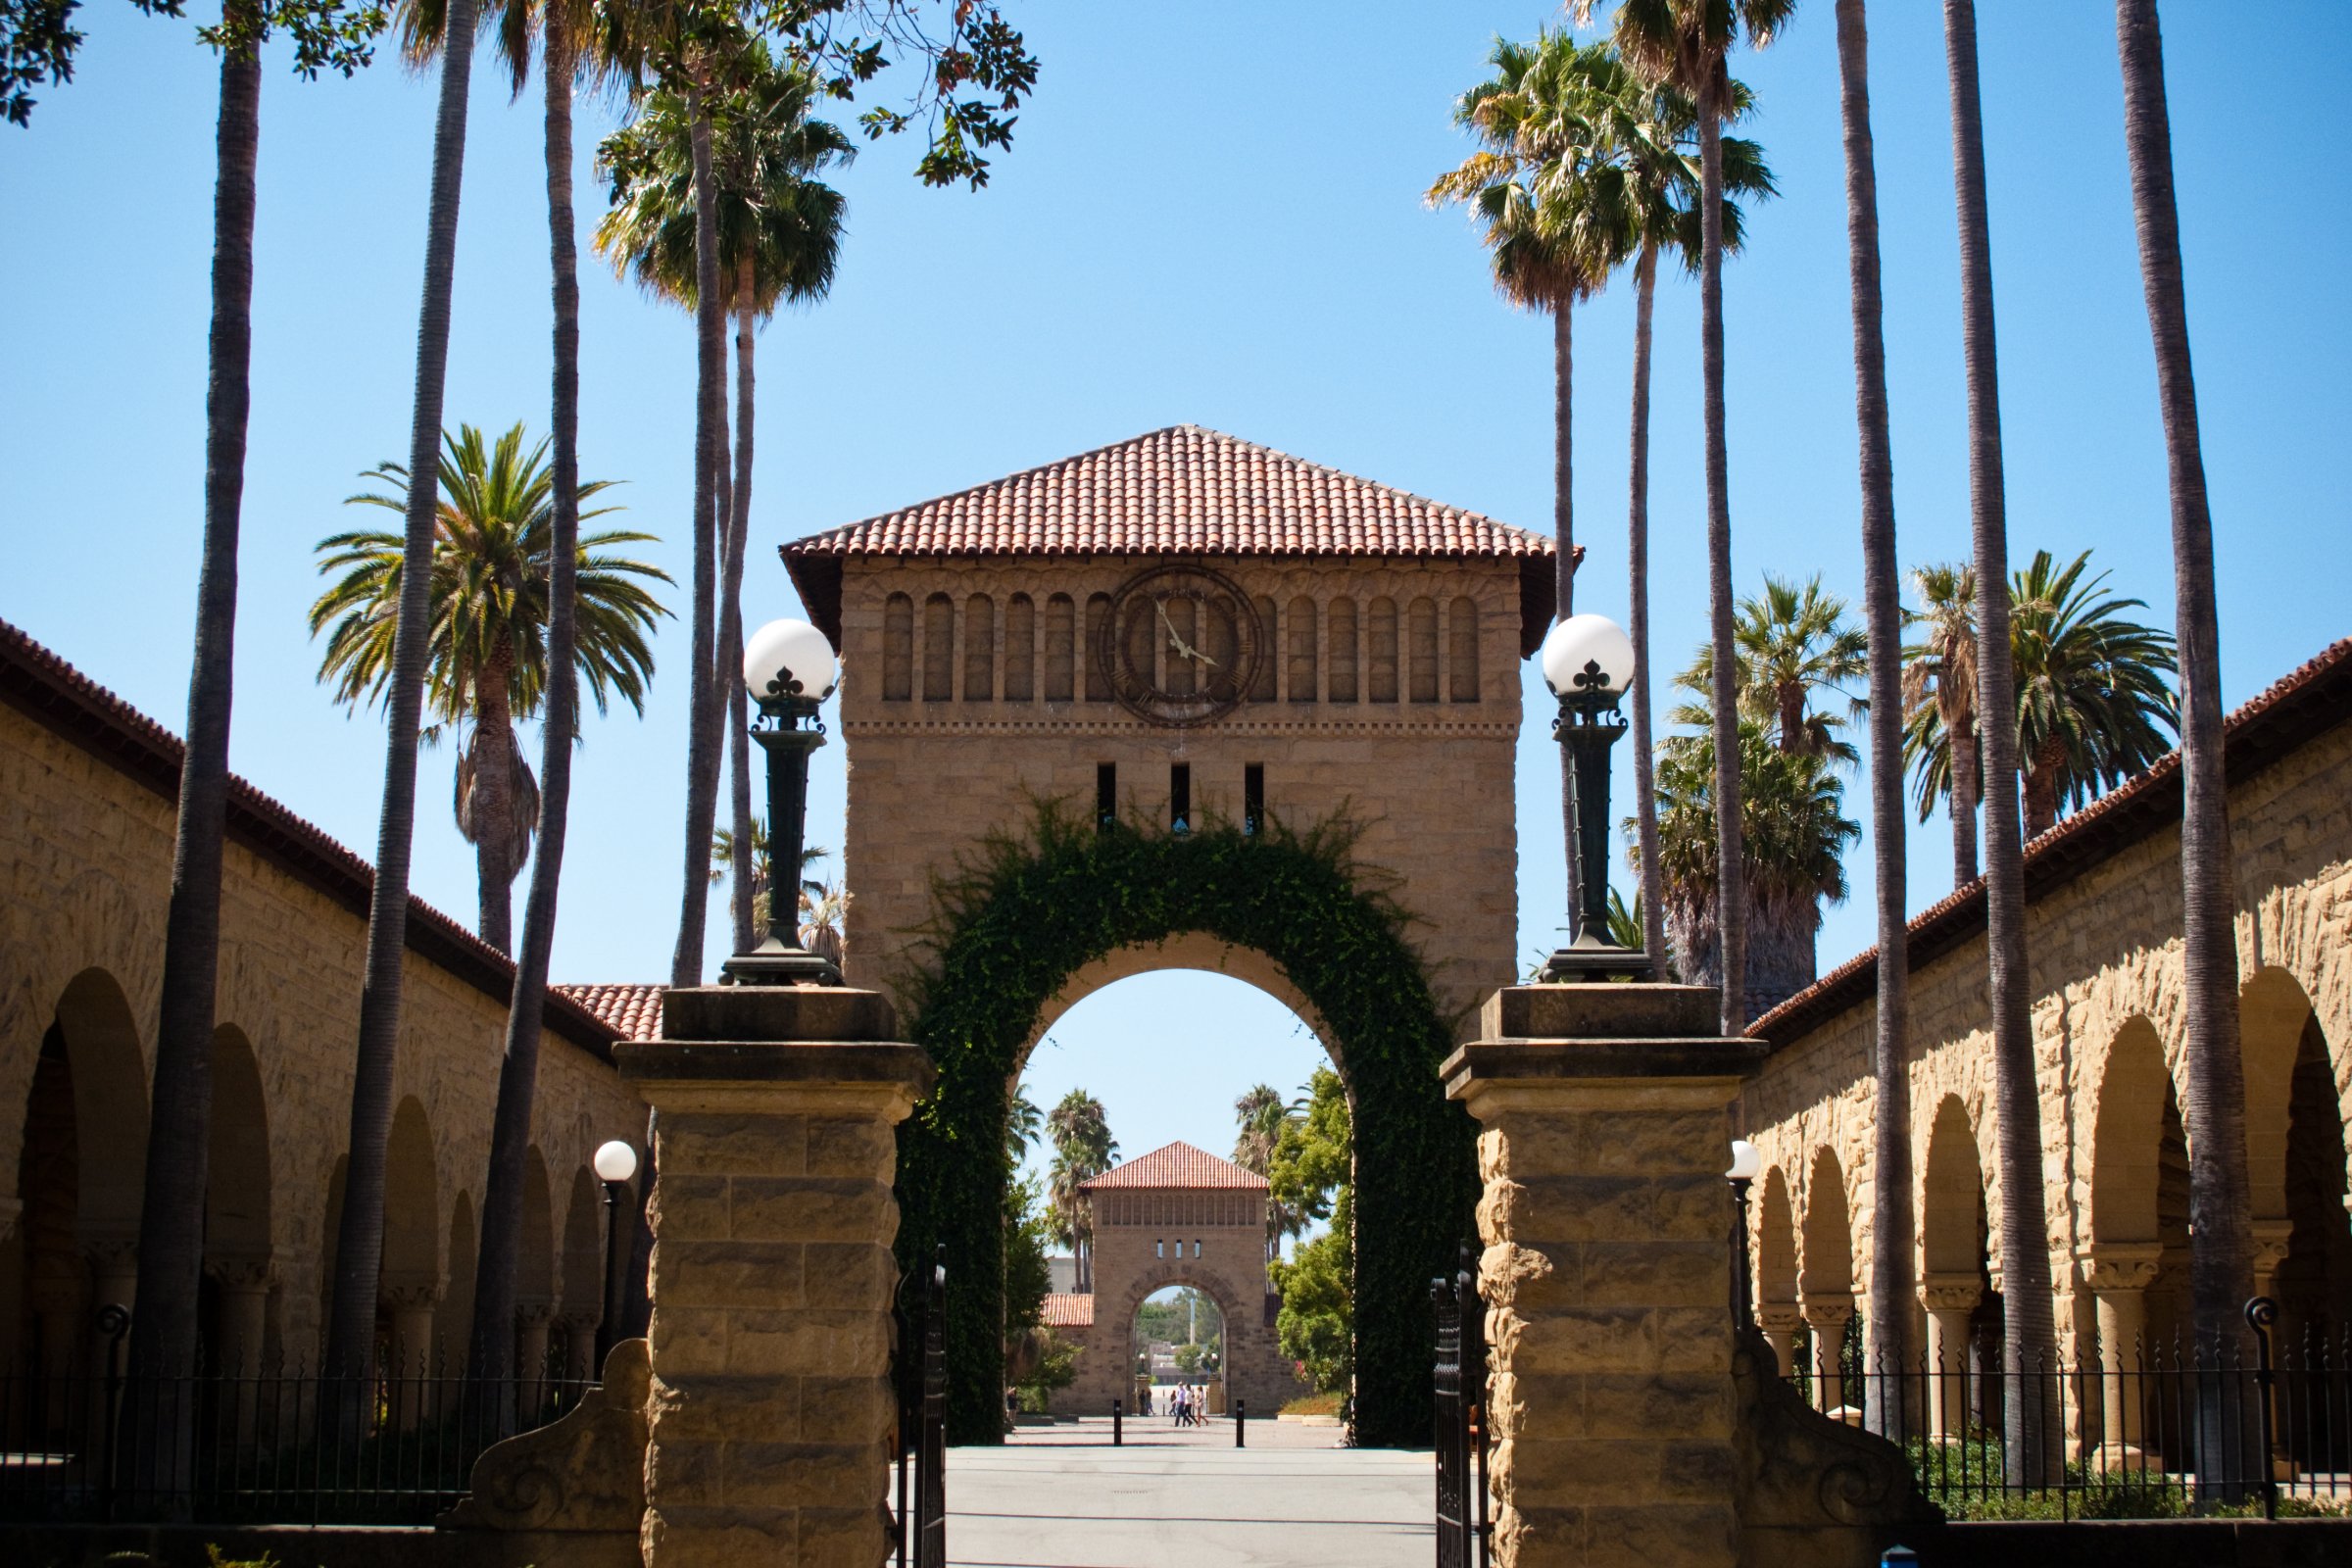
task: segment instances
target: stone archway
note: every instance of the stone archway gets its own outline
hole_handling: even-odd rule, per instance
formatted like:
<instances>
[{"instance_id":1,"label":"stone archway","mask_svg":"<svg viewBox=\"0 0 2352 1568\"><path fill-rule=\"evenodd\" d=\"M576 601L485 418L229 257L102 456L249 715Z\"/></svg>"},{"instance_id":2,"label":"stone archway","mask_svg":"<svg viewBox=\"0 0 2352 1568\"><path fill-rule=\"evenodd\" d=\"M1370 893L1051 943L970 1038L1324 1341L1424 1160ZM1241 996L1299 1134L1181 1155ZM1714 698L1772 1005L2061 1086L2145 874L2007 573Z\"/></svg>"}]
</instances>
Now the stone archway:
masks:
<instances>
[{"instance_id":1,"label":"stone archway","mask_svg":"<svg viewBox=\"0 0 2352 1568\"><path fill-rule=\"evenodd\" d=\"M933 930L935 961L913 986L909 1032L938 1065L938 1087L901 1132L901 1266L948 1248L951 1441L987 1444L1001 1439L1004 1137L1007 1085L1052 1008L1076 1002L1082 977L1112 977L1121 965L1175 967L1166 955L1197 956L1203 941L1229 956L1229 972L1262 986L1313 1021L1349 1089L1356 1145L1356 1439L1365 1445L1397 1446L1424 1443L1431 1418L1429 1280L1446 1271L1471 1224L1477 1187L1469 1117L1445 1099L1436 1068L1452 1044L1416 952L1404 940L1409 918L1351 860L1352 834L1336 822L1306 834L1220 825L1183 834L1098 828L1045 806L1027 843L997 840L987 860L946 886Z\"/></svg>"}]
</instances>

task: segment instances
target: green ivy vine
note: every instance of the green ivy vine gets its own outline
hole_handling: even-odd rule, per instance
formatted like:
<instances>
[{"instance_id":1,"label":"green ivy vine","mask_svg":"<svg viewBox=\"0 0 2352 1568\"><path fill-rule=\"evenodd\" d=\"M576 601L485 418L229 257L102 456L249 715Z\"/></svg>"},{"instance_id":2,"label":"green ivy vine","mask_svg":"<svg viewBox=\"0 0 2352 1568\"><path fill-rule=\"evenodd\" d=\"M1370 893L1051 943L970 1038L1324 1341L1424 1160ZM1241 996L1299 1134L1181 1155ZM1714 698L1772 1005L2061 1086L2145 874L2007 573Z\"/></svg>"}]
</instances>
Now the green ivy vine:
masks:
<instances>
[{"instance_id":1,"label":"green ivy vine","mask_svg":"<svg viewBox=\"0 0 2352 1568\"><path fill-rule=\"evenodd\" d=\"M1117 951L1198 931L1275 961L1325 1022L1353 1101L1356 1170L1354 1441L1367 1446L1426 1446L1433 1418L1430 1279L1447 1270L1477 1199L1473 1124L1445 1098L1436 1072L1451 1043L1389 876L1354 859L1358 830L1343 813L1300 832L1270 822L1254 834L1215 821L1181 835L1131 822L1106 831L1060 803L1041 802L1025 833L997 835L934 886L934 917L923 932L930 961L902 985L911 1036L929 1051L940 1072L935 1092L901 1128L899 1256L904 1264L946 1245L949 1274L946 1337L950 1442L978 1445L1002 1441L1004 1127L1008 1081L1045 1006L1081 967Z\"/></svg>"}]
</instances>

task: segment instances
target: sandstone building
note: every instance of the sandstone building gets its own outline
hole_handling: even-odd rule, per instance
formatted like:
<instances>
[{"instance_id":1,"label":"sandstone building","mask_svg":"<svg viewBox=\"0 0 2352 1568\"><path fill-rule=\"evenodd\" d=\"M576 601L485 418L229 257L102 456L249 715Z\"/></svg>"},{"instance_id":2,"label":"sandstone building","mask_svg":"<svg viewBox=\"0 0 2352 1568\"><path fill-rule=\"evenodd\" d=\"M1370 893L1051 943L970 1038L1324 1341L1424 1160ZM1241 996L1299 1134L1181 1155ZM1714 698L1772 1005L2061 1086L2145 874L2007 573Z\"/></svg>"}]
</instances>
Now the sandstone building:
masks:
<instances>
[{"instance_id":1,"label":"sandstone building","mask_svg":"<svg viewBox=\"0 0 2352 1568\"><path fill-rule=\"evenodd\" d=\"M1149 1296L1171 1287L1191 1286L1214 1300L1223 1318L1223 1351L1211 1410L1226 1411L1240 1398L1253 1415L1270 1417L1306 1388L1280 1353L1274 1326L1278 1300L1267 1288L1268 1184L1263 1177L1180 1141L1122 1164L1080 1185L1092 1217L1094 1290L1089 1294L1057 1294L1048 1298L1046 1324L1078 1348L1077 1381L1054 1397L1054 1408L1086 1415L1103 1415L1117 1397L1135 1407L1138 1312Z\"/></svg>"},{"instance_id":2,"label":"sandstone building","mask_svg":"<svg viewBox=\"0 0 2352 1568\"><path fill-rule=\"evenodd\" d=\"M2031 843L2026 859L2027 927L2050 1261L2063 1357L2121 1368L2186 1328L2188 1256L2178 753ZM2238 710L2226 725L2256 1291L2280 1300L2282 1343L2352 1331L2352 1226L2347 1217L2347 1121L2352 1119L2352 642L2341 642ZM1761 1321L1788 1362L1793 1353L1820 1371L1851 1333L1872 1251L1876 952L1849 961L1750 1027L1775 1049L1740 1102L1741 1121L1765 1157L1750 1242ZM1987 1010L1984 887L1976 882L1912 921L1909 1078L1919 1298L1914 1341L1945 1371L1998 1364L2003 1270ZM2111 1415L2094 1396L2067 1413L2078 1443L2096 1446ZM1955 1398L1936 1418L1945 1431L1976 1415Z\"/></svg>"},{"instance_id":3,"label":"sandstone building","mask_svg":"<svg viewBox=\"0 0 2352 1568\"><path fill-rule=\"evenodd\" d=\"M178 740L15 629L0 622L0 1170L15 1174L0 1186L0 1366L87 1367L94 1308L131 1301L180 751ZM202 1317L217 1360L250 1368L311 1365L320 1335L338 1219L371 872L365 862L242 779L229 796ZM404 1011L389 1151L381 1303L384 1342L410 1366L461 1360L470 1324L475 1227L513 972L508 960L419 900L409 910ZM547 1004L532 1149L528 1153L517 1332L522 1366L537 1365L553 1342L557 1364L585 1377L603 1297L602 1192L587 1162L608 1138L643 1139L645 1108L608 1064L617 1028L573 998L552 994ZM588 1000L641 1022L650 988L597 988Z\"/></svg>"}]
</instances>

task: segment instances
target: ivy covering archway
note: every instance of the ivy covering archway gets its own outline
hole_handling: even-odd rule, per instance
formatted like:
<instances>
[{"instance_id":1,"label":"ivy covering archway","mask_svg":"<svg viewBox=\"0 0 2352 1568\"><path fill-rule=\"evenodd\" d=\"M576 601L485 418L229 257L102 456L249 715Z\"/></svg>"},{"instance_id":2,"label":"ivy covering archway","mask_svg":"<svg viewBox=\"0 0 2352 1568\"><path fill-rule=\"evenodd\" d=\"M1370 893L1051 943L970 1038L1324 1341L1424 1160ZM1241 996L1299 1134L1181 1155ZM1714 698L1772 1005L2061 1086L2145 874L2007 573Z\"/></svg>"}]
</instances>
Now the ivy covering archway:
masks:
<instances>
[{"instance_id":1,"label":"ivy covering archway","mask_svg":"<svg viewBox=\"0 0 2352 1568\"><path fill-rule=\"evenodd\" d=\"M1126 823L1109 832L1051 802L1039 807L1026 837L993 836L972 859L936 883L930 964L906 987L912 1034L939 1069L936 1090L901 1129L899 1255L903 1264L945 1245L950 1278L946 1331L951 1443L1001 1442L1006 1087L1046 1006L1081 967L1120 950L1200 932L1271 958L1320 1016L1352 1098L1355 1150L1355 1441L1365 1446L1426 1446L1433 1424L1430 1280L1446 1271L1470 1224L1477 1194L1472 1121L1445 1097L1436 1071L1452 1045L1389 878L1354 861L1355 827L1340 816L1298 833L1270 822L1254 835L1221 823L1179 835Z\"/></svg>"}]
</instances>

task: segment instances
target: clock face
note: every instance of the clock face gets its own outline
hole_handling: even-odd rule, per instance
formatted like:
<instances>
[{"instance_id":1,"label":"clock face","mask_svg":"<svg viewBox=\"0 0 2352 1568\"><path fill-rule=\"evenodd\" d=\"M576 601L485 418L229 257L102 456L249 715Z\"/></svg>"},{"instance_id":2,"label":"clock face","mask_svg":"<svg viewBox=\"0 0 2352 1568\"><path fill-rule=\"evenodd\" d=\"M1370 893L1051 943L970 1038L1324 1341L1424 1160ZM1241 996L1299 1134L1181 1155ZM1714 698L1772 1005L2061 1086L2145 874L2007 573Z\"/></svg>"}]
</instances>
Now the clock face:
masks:
<instances>
[{"instance_id":1,"label":"clock face","mask_svg":"<svg viewBox=\"0 0 2352 1568\"><path fill-rule=\"evenodd\" d=\"M1262 627L1249 596L1229 578L1203 567L1171 565L1146 569L1118 589L1094 636L1093 657L1120 705L1151 723L1167 727L1192 727L1215 720L1240 704L1250 690L1263 651Z\"/></svg>"}]
</instances>

